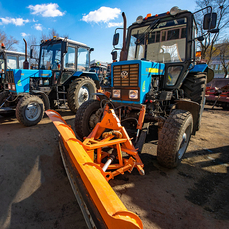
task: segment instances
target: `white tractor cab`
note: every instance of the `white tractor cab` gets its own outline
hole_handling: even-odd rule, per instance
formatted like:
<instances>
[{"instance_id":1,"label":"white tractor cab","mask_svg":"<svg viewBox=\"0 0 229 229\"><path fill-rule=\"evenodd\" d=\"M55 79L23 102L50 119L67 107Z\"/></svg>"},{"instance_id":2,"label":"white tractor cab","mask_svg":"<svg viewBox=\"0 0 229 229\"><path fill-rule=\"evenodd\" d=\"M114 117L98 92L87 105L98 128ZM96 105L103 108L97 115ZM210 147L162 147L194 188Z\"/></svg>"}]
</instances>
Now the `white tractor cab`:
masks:
<instances>
[{"instance_id":1,"label":"white tractor cab","mask_svg":"<svg viewBox=\"0 0 229 229\"><path fill-rule=\"evenodd\" d=\"M23 63L25 60L25 53L13 51L5 50L5 47L3 43L1 44L0 53L0 91L4 89L3 88L5 80L5 74L7 69L22 69L23 67Z\"/></svg>"}]
</instances>

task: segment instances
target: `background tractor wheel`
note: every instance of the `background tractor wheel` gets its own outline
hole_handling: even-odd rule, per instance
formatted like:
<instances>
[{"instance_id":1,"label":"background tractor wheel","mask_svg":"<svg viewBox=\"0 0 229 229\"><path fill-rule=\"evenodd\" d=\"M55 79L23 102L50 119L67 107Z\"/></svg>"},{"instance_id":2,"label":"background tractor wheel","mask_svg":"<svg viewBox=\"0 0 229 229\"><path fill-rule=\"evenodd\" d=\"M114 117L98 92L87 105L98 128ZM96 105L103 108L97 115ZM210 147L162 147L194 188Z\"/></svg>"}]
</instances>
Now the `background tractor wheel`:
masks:
<instances>
[{"instance_id":1,"label":"background tractor wheel","mask_svg":"<svg viewBox=\"0 0 229 229\"><path fill-rule=\"evenodd\" d=\"M69 107L72 112L76 113L77 109L86 101L90 99L95 99L95 95L92 94L96 93L96 86L94 82L91 78L87 77L83 76L85 77L78 78L71 83L69 87L67 96L68 104Z\"/></svg>"},{"instance_id":2,"label":"background tractor wheel","mask_svg":"<svg viewBox=\"0 0 229 229\"><path fill-rule=\"evenodd\" d=\"M205 97L205 92L207 80L207 76L206 73L189 73L184 82L182 86L186 98L190 98L191 100L200 104L200 108L199 115L197 122L197 126L196 130L198 131L200 127L202 113L204 109Z\"/></svg>"},{"instance_id":3,"label":"background tractor wheel","mask_svg":"<svg viewBox=\"0 0 229 229\"><path fill-rule=\"evenodd\" d=\"M16 117L19 122L25 126L31 126L35 125L40 122L44 115L44 103L42 99L37 96L33 95L25 95L27 96L23 96L19 101L16 108Z\"/></svg>"},{"instance_id":4,"label":"background tractor wheel","mask_svg":"<svg viewBox=\"0 0 229 229\"><path fill-rule=\"evenodd\" d=\"M97 123L100 122L102 115L102 109L100 109L100 101L96 100L89 100L85 102L84 102L77 111L76 113L75 120L75 132L78 138L79 137L82 141L84 136L85 137L89 135Z\"/></svg>"},{"instance_id":5,"label":"background tractor wheel","mask_svg":"<svg viewBox=\"0 0 229 229\"><path fill-rule=\"evenodd\" d=\"M159 136L157 151L157 159L160 164L168 168L173 168L177 166L181 161L190 141L190 137L192 132L193 124L193 119L191 113L187 111L177 109L173 111L169 116L164 124Z\"/></svg>"}]
</instances>

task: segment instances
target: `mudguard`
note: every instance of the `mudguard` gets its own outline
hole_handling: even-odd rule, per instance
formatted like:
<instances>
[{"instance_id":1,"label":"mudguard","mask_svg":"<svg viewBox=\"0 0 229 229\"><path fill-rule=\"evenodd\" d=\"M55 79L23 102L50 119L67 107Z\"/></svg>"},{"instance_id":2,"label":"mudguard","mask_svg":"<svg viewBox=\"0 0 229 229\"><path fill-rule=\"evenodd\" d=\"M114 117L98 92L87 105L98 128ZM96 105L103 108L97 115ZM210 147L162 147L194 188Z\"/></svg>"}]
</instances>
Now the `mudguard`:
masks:
<instances>
[{"instance_id":1,"label":"mudguard","mask_svg":"<svg viewBox=\"0 0 229 229\"><path fill-rule=\"evenodd\" d=\"M105 178L102 169L94 163L90 157L85 150L82 142L77 139L73 131L61 117L58 113L52 110L49 110L45 112L53 122L56 127L60 133L61 137L61 146L64 150L67 160L71 160L72 165L77 172L72 171L71 176L74 178L71 180L79 180L85 190L87 198L82 202L86 203L89 202L94 206L86 208L89 210L94 208L99 212L99 216L95 214L93 218L94 223L98 228L102 227L114 229L127 229L125 228L132 229L143 228L142 222L138 216L132 212L128 211L109 184ZM86 222L89 222L91 215L84 214ZM75 185L73 181L72 183L73 187ZM95 226L92 224L92 229ZM83 197L84 195L80 195Z\"/></svg>"}]
</instances>

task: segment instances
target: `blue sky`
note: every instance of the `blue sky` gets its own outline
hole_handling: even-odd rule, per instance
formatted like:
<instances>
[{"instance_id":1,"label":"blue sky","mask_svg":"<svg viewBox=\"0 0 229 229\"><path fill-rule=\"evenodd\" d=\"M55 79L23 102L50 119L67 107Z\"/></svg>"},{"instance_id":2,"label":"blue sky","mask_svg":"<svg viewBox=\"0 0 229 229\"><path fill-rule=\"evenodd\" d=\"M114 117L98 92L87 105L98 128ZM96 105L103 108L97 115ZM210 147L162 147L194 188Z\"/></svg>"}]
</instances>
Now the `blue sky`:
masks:
<instances>
[{"instance_id":1,"label":"blue sky","mask_svg":"<svg viewBox=\"0 0 229 229\"><path fill-rule=\"evenodd\" d=\"M153 15L163 13L169 11L173 6L177 6L181 9L186 9L193 12L196 8L195 0L173 0L175 1L167 0L162 1L150 0L121 0L111 1L101 0L93 1L89 0L83 1L59 1L61 0L46 1L8 0L0 2L0 30L5 32L9 38L10 35L19 40L19 45L14 46L17 50L24 52L24 45L23 38L28 40L30 36L35 36L38 42L40 41L42 33L48 35L50 29L55 29L60 36L68 35L69 38L86 44L90 47L93 47L95 51L91 55L91 60L96 59L102 61L111 62L112 41L115 28L122 26L122 18L121 13L125 12L127 19L127 26L131 25L139 15L146 16L149 12Z\"/></svg>"}]
</instances>

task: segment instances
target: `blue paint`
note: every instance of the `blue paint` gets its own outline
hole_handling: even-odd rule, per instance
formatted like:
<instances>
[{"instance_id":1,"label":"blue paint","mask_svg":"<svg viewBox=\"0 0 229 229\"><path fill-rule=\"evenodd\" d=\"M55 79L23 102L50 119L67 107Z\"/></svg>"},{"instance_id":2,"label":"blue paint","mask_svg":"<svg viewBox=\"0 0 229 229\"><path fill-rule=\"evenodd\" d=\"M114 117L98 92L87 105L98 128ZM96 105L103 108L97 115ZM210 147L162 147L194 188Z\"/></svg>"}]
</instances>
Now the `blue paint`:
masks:
<instances>
[{"instance_id":1,"label":"blue paint","mask_svg":"<svg viewBox=\"0 0 229 229\"><path fill-rule=\"evenodd\" d=\"M75 77L80 77L82 75L87 76L91 78L95 81L99 81L99 79L96 73L94 72L89 72L77 71L72 75Z\"/></svg>"},{"instance_id":2,"label":"blue paint","mask_svg":"<svg viewBox=\"0 0 229 229\"><path fill-rule=\"evenodd\" d=\"M14 69L6 71L13 71L15 85L16 87L16 92L17 94L22 93L29 93L30 85L30 78L51 78L52 74L52 71L50 70L37 70L19 69ZM15 91L10 90L10 92L14 92L15 94Z\"/></svg>"},{"instance_id":3,"label":"blue paint","mask_svg":"<svg viewBox=\"0 0 229 229\"><path fill-rule=\"evenodd\" d=\"M191 72L204 72L208 66L207 64L198 64L194 66L190 71Z\"/></svg>"},{"instance_id":4,"label":"blue paint","mask_svg":"<svg viewBox=\"0 0 229 229\"><path fill-rule=\"evenodd\" d=\"M165 75L164 74L165 68L165 64L161 63L152 62L140 60L131 60L129 61L124 61L112 63L112 66L128 65L133 64L138 64L139 66L139 72L138 74L139 78L138 82L138 86L140 90L139 93L140 99L139 101L135 101L125 100L127 101L121 100L112 100L115 102L129 103L138 104L142 104L145 100L145 95L150 91L151 87L151 81L153 76ZM113 88L113 67L111 67L111 85Z\"/></svg>"}]
</instances>

